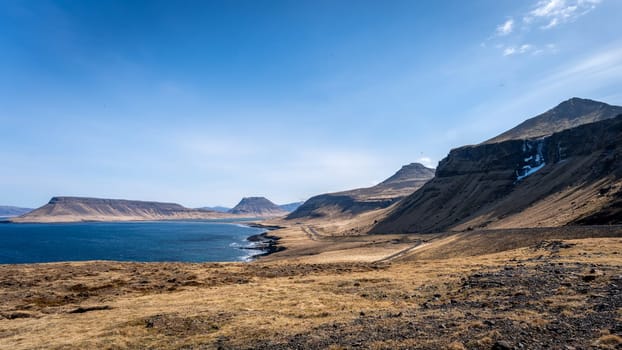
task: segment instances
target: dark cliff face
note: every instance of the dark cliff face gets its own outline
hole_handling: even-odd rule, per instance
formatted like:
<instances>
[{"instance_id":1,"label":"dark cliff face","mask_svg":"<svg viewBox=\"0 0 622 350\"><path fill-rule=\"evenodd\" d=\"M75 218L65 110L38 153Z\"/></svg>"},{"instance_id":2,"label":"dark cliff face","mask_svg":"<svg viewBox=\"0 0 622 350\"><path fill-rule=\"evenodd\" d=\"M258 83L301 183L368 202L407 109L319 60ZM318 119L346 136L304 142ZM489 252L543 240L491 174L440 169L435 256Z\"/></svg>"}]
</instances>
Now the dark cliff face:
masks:
<instances>
[{"instance_id":1,"label":"dark cliff face","mask_svg":"<svg viewBox=\"0 0 622 350\"><path fill-rule=\"evenodd\" d=\"M565 189L577 187L585 188L603 181L616 181L622 178L622 115L618 117L565 130L544 138L525 140L511 140L498 143L464 147L453 150L439 164L435 178L404 200L370 231L373 233L436 232L452 229L472 220L482 227L520 212L533 204ZM573 218L571 213L562 213L569 215L566 223L592 216L581 214ZM487 217L489 221L474 220L479 217ZM616 195L612 195L610 201L615 202Z\"/></svg>"},{"instance_id":2,"label":"dark cliff face","mask_svg":"<svg viewBox=\"0 0 622 350\"><path fill-rule=\"evenodd\" d=\"M340 192L324 194L312 197L301 205L298 209L288 215L285 219L289 220L307 218L311 219L318 218L326 218L357 215L362 213L389 207L422 186L434 176L434 170L417 163L412 163L402 167L399 171L376 186Z\"/></svg>"},{"instance_id":3,"label":"dark cliff face","mask_svg":"<svg viewBox=\"0 0 622 350\"><path fill-rule=\"evenodd\" d=\"M447 157L440 161L436 174L437 177L445 177L463 174L477 173L506 172L513 169L522 159L521 149L524 141L518 140L513 140L497 144L486 144L479 146L467 146L452 150Z\"/></svg>"}]
</instances>

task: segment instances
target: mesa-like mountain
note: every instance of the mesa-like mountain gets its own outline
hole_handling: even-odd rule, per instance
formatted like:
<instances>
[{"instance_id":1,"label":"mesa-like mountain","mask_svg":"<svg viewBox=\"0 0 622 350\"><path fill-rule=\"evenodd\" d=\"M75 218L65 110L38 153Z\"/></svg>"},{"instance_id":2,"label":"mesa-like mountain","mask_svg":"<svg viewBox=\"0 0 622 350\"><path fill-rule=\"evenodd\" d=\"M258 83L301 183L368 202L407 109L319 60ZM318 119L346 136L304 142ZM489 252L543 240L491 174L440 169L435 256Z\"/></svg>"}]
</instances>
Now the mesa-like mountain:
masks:
<instances>
[{"instance_id":1,"label":"mesa-like mountain","mask_svg":"<svg viewBox=\"0 0 622 350\"><path fill-rule=\"evenodd\" d=\"M382 182L372 187L355 189L346 191L324 194L312 197L297 209L286 217L287 220L316 219L328 219L349 218L364 213L388 207L412 193L434 177L435 170L418 163L412 163L404 166L393 175Z\"/></svg>"},{"instance_id":2,"label":"mesa-like mountain","mask_svg":"<svg viewBox=\"0 0 622 350\"><path fill-rule=\"evenodd\" d=\"M229 216L227 214L204 210L190 209L174 203L166 203L130 200L75 197L53 197L47 204L26 214L11 219L12 222L39 222L43 223L62 222L105 221L133 221L156 220L203 219L212 219Z\"/></svg>"},{"instance_id":3,"label":"mesa-like mountain","mask_svg":"<svg viewBox=\"0 0 622 350\"><path fill-rule=\"evenodd\" d=\"M484 143L497 143L502 141L520 139L531 139L550 135L557 132L585 124L612 118L622 113L622 107L618 106L614 106L601 102L588 99L577 98L575 97L563 102L557 106L551 109L546 112L527 120L515 127L489 140Z\"/></svg>"},{"instance_id":4,"label":"mesa-like mountain","mask_svg":"<svg viewBox=\"0 0 622 350\"><path fill-rule=\"evenodd\" d=\"M244 197L236 206L229 211L229 213L242 216L259 217L276 217L286 215L288 212L264 197Z\"/></svg>"},{"instance_id":5,"label":"mesa-like mountain","mask_svg":"<svg viewBox=\"0 0 622 350\"><path fill-rule=\"evenodd\" d=\"M612 111L622 112L621 108L589 100L574 98L525 123L482 144L454 149L439 163L435 178L391 209L369 232L376 233L434 232L488 228L554 227L572 224L622 224L622 115L610 118ZM571 126L563 130L565 124ZM594 119L603 119L590 123Z\"/></svg>"},{"instance_id":6,"label":"mesa-like mountain","mask_svg":"<svg viewBox=\"0 0 622 350\"><path fill-rule=\"evenodd\" d=\"M25 208L12 206L0 206L0 217L9 217L22 215L27 213L33 210L34 209L29 208Z\"/></svg>"}]
</instances>

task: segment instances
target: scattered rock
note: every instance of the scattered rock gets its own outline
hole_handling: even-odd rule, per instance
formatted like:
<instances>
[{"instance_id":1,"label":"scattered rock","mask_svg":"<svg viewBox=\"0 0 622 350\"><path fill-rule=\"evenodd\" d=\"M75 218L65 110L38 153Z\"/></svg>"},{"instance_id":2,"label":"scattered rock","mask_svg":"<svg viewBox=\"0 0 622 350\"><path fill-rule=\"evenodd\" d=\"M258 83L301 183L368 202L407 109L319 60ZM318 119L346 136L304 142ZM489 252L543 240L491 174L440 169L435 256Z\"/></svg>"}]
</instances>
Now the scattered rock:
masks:
<instances>
[{"instance_id":1,"label":"scattered rock","mask_svg":"<svg viewBox=\"0 0 622 350\"><path fill-rule=\"evenodd\" d=\"M513 348L508 342L504 341L497 341L491 348L491 350L512 350Z\"/></svg>"},{"instance_id":2,"label":"scattered rock","mask_svg":"<svg viewBox=\"0 0 622 350\"><path fill-rule=\"evenodd\" d=\"M4 314L0 315L9 320L21 318L30 318L34 316L30 313L19 311L15 312L13 312L8 314Z\"/></svg>"},{"instance_id":3,"label":"scattered rock","mask_svg":"<svg viewBox=\"0 0 622 350\"><path fill-rule=\"evenodd\" d=\"M92 311L108 310L112 309L110 306L106 305L101 305L97 306L79 307L68 312L69 313L84 313Z\"/></svg>"},{"instance_id":4,"label":"scattered rock","mask_svg":"<svg viewBox=\"0 0 622 350\"><path fill-rule=\"evenodd\" d=\"M595 280L596 278L596 276L594 275L585 275L581 277L584 282L590 282Z\"/></svg>"}]
</instances>

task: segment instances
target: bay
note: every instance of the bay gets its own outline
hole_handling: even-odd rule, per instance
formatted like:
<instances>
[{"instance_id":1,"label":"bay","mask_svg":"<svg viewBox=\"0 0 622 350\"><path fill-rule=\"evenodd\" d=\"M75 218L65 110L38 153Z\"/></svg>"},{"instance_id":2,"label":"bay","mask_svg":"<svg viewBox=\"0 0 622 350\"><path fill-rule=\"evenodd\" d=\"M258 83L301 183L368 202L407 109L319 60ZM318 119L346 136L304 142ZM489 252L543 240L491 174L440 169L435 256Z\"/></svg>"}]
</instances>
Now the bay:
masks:
<instances>
[{"instance_id":1,"label":"bay","mask_svg":"<svg viewBox=\"0 0 622 350\"><path fill-rule=\"evenodd\" d=\"M57 262L66 261L107 260L122 261L151 262L161 261L182 262L245 261L262 251L243 249L252 245L246 240L249 236L262 233L265 229L250 227L226 221L154 221L152 222L103 222L36 224L16 224L10 223L0 224L0 264Z\"/></svg>"}]
</instances>

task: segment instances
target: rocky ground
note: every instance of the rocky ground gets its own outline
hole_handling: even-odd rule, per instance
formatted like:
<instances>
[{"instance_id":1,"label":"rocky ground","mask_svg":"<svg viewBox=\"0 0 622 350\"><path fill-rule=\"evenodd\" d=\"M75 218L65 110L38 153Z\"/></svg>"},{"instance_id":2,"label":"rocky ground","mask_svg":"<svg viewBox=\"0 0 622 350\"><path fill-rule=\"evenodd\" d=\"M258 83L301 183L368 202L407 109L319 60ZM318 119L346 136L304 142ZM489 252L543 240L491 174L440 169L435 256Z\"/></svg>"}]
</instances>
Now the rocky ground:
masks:
<instances>
[{"instance_id":1,"label":"rocky ground","mask_svg":"<svg viewBox=\"0 0 622 350\"><path fill-rule=\"evenodd\" d=\"M313 264L280 262L237 264L117 263L99 262L0 266L0 348L22 349L31 348L65 349L69 348L264 349L622 349L622 237L538 240L524 247L472 257L449 257L442 259L401 259L381 263L363 262Z\"/></svg>"}]
</instances>

